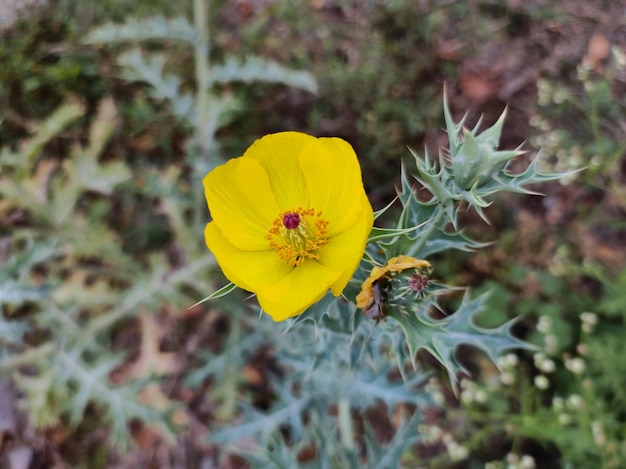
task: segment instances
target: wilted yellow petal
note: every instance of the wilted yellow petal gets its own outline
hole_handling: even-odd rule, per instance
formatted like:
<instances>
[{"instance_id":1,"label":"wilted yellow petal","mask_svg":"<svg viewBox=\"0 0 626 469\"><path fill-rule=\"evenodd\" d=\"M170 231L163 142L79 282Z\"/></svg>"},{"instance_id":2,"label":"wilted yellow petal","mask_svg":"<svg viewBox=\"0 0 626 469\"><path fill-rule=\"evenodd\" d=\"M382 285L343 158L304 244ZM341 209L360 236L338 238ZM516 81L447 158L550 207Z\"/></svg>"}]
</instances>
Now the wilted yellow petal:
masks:
<instances>
[{"instance_id":1,"label":"wilted yellow petal","mask_svg":"<svg viewBox=\"0 0 626 469\"><path fill-rule=\"evenodd\" d=\"M409 256L401 255L388 260L387 267L390 272L398 272L412 268L417 269L425 267L427 268L430 267L430 263L428 261L417 259Z\"/></svg>"}]
</instances>

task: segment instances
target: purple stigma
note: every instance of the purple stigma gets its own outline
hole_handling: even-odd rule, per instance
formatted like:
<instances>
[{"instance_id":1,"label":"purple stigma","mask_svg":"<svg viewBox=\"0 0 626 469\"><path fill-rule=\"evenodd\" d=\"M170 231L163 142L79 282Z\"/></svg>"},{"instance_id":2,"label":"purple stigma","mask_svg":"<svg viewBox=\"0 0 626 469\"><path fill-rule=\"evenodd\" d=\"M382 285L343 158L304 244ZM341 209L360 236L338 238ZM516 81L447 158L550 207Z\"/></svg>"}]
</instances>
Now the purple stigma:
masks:
<instances>
[{"instance_id":1,"label":"purple stigma","mask_svg":"<svg viewBox=\"0 0 626 469\"><path fill-rule=\"evenodd\" d=\"M300 217L298 213L288 213L284 215L283 220L283 225L288 229L294 229L298 227L300 223Z\"/></svg>"},{"instance_id":2,"label":"purple stigma","mask_svg":"<svg viewBox=\"0 0 626 469\"><path fill-rule=\"evenodd\" d=\"M408 280L409 285L411 289L415 292L419 294L423 293L426 289L428 285L429 281L428 277L424 274L420 273L414 273Z\"/></svg>"}]
</instances>

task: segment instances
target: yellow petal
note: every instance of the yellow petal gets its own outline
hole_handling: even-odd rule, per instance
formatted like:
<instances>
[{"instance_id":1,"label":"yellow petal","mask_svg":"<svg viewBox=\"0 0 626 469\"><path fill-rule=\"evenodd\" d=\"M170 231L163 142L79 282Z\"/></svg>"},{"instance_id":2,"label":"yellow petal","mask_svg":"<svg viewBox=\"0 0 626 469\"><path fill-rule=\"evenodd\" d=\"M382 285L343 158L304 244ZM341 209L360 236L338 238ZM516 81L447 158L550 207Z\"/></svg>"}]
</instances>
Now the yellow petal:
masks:
<instances>
[{"instance_id":1,"label":"yellow petal","mask_svg":"<svg viewBox=\"0 0 626 469\"><path fill-rule=\"evenodd\" d=\"M308 307L321 299L336 280L340 272L326 267L314 261L307 261L294 269L285 277L275 284L259 290L257 294L259 302L264 311L272 317L274 321L281 321L300 314Z\"/></svg>"},{"instance_id":2,"label":"yellow petal","mask_svg":"<svg viewBox=\"0 0 626 469\"><path fill-rule=\"evenodd\" d=\"M418 269L424 267L429 268L431 264L427 261L404 255L402 255L389 259L387 263L387 267L390 272L400 272L404 270L413 269Z\"/></svg>"},{"instance_id":3,"label":"yellow petal","mask_svg":"<svg viewBox=\"0 0 626 469\"><path fill-rule=\"evenodd\" d=\"M306 182L300 170L299 163L299 157L305 147L318 139L302 133L294 132L281 132L268 135L255 141L251 147L245 152L244 156L254 159L262 165L269 178L271 188L281 211L292 210L299 207L309 208L308 192L306 188Z\"/></svg>"},{"instance_id":4,"label":"yellow petal","mask_svg":"<svg viewBox=\"0 0 626 469\"><path fill-rule=\"evenodd\" d=\"M264 251L242 251L229 242L215 222L210 222L205 229L205 236L206 244L213 253L226 278L239 287L253 293L268 285L277 283L290 273L293 268L285 264L276 254L273 249Z\"/></svg>"},{"instance_id":5,"label":"yellow petal","mask_svg":"<svg viewBox=\"0 0 626 469\"><path fill-rule=\"evenodd\" d=\"M258 161L250 158L240 157L231 160L215 169L206 175L203 181L207 201L213 219L229 242L238 248L246 250L261 250L270 248L268 242L265 238L279 210L268 179L268 175Z\"/></svg>"},{"instance_id":6,"label":"yellow petal","mask_svg":"<svg viewBox=\"0 0 626 469\"><path fill-rule=\"evenodd\" d=\"M357 219L355 223L345 231L337 236L330 238L328 244L324 246L320 251L320 263L335 270L340 270L341 274L332 286L333 295L337 296L341 293L357 268L362 257L368 237L373 225L373 214L371 206L363 192L361 199L361 209L356 213Z\"/></svg>"},{"instance_id":7,"label":"yellow petal","mask_svg":"<svg viewBox=\"0 0 626 469\"><path fill-rule=\"evenodd\" d=\"M304 175L310 196L311 207L323 213L322 218L329 220L328 231L328 236L332 237L340 233L352 225L356 220L364 192L359 164L355 153L351 146L343 140L338 138L320 138L305 147L300 158L300 167Z\"/></svg>"},{"instance_id":8,"label":"yellow petal","mask_svg":"<svg viewBox=\"0 0 626 469\"><path fill-rule=\"evenodd\" d=\"M356 304L357 308L364 309L370 306L374 303L375 299L374 291L372 285L363 284L361 290L357 295L355 301L356 299Z\"/></svg>"}]
</instances>

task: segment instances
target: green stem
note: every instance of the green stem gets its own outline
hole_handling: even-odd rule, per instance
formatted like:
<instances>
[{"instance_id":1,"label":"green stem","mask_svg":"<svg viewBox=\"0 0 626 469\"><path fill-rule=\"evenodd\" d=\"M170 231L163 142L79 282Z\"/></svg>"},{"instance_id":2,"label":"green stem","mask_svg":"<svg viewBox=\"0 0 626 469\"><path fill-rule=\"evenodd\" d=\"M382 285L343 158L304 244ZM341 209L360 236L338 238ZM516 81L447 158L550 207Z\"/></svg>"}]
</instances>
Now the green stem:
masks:
<instances>
[{"instance_id":1,"label":"green stem","mask_svg":"<svg viewBox=\"0 0 626 469\"><path fill-rule=\"evenodd\" d=\"M599 127L599 122L598 105L595 99L590 96L590 121L592 129L592 133L594 138L594 142L597 146L599 141L601 141L602 137Z\"/></svg>"},{"instance_id":2,"label":"green stem","mask_svg":"<svg viewBox=\"0 0 626 469\"><path fill-rule=\"evenodd\" d=\"M350 451L355 450L354 433L350 408L350 401L346 398L341 398L338 403L338 421L340 432L340 437L343 447Z\"/></svg>"},{"instance_id":3,"label":"green stem","mask_svg":"<svg viewBox=\"0 0 626 469\"><path fill-rule=\"evenodd\" d=\"M209 36L208 13L209 9L208 0L194 0L194 24L198 34L198 40L196 44L194 54L196 82L197 82L196 99L197 106L195 120L195 134L200 160L206 160L208 156L209 135L207 135L208 128L206 116L207 116L209 103L207 90L209 81Z\"/></svg>"},{"instance_id":4,"label":"green stem","mask_svg":"<svg viewBox=\"0 0 626 469\"><path fill-rule=\"evenodd\" d=\"M436 212L434 216L431 220L424 232L420 234L417 240L406 255L410 256L415 257L418 252L423 248L425 244L430 238L434 230L438 229L443 219L445 214L443 209L441 206L437 206Z\"/></svg>"},{"instance_id":5,"label":"green stem","mask_svg":"<svg viewBox=\"0 0 626 469\"><path fill-rule=\"evenodd\" d=\"M193 0L193 8L194 24L198 34L198 38L194 52L196 83L197 83L196 96L195 135L195 145L197 153L197 160L192 163L194 175L194 185L199 184L204 172L208 166L208 157L212 138L210 124L208 119L209 107L209 98L208 89L210 69L209 60L209 53L210 49L209 38L209 0ZM204 203L202 190L195 190L195 207L194 232L201 232L201 228L204 223L204 212L201 208Z\"/></svg>"}]
</instances>

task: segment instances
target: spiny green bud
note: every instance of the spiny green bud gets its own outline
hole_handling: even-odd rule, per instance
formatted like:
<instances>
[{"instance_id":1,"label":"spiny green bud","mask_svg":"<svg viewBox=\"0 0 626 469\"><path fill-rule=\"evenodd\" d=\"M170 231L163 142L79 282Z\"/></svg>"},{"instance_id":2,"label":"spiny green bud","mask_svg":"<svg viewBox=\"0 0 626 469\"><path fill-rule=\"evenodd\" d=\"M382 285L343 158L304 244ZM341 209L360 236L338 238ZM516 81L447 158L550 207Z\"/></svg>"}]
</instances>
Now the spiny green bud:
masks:
<instances>
[{"instance_id":1,"label":"spiny green bud","mask_svg":"<svg viewBox=\"0 0 626 469\"><path fill-rule=\"evenodd\" d=\"M456 153L452 155L452 169L453 179L459 187L465 190L471 189L479 175L483 171L488 155L470 132L464 129L464 137Z\"/></svg>"},{"instance_id":2,"label":"spiny green bud","mask_svg":"<svg viewBox=\"0 0 626 469\"><path fill-rule=\"evenodd\" d=\"M503 170L509 160L523 153L522 151L497 151L503 123L506 115L506 108L495 124L482 132L477 134L480 121L471 131L463 127L463 137L455 150L451 148L451 167L453 179L459 188L466 191L485 185L497 174ZM454 127L448 131L455 131Z\"/></svg>"}]
</instances>

